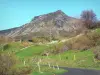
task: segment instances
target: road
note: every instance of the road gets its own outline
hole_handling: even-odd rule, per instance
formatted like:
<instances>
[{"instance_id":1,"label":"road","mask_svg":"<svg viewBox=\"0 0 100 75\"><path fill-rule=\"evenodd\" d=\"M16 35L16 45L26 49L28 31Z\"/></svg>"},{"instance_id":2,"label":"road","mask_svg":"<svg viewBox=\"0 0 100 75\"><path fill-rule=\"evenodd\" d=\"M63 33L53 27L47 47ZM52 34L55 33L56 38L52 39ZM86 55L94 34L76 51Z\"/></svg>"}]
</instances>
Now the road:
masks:
<instances>
[{"instance_id":1,"label":"road","mask_svg":"<svg viewBox=\"0 0 100 75\"><path fill-rule=\"evenodd\" d=\"M61 75L100 75L100 70L92 70L84 69L80 69L72 68L60 67L61 68L69 71L62 74L58 74Z\"/></svg>"}]
</instances>

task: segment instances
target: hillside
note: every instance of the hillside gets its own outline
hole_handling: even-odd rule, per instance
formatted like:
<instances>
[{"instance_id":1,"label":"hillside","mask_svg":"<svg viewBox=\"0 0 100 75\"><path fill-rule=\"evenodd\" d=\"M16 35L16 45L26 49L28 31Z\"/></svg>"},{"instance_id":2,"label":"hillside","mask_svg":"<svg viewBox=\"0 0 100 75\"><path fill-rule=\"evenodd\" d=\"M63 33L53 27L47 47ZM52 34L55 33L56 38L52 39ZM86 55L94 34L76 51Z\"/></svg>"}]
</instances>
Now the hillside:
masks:
<instances>
[{"instance_id":1,"label":"hillside","mask_svg":"<svg viewBox=\"0 0 100 75\"><path fill-rule=\"evenodd\" d=\"M25 72L28 71L30 72L27 74L34 75L50 75L57 74L59 75L61 73L61 75L63 75L62 73L64 72L68 73L66 71L61 68L60 67L78 68L83 68L88 72L87 68L88 69L93 69L98 70L99 73L100 67L100 61L96 58L94 57L98 54L100 54L100 52L98 53L99 50L98 49L100 49L100 33L99 35L100 29L100 28L95 29L91 30L90 30L86 33L88 34L81 33L81 34L71 38L68 38L64 39L61 41L53 42L55 43L38 44L37 45L33 43L25 42L15 42L9 43L3 47L0 48L5 50L2 52L15 55L19 61L18 63L17 61L18 66L17 68L27 69L25 71ZM39 62L40 66L41 73L40 71L39 73L37 62ZM97 51L95 55L94 50L96 50ZM56 68L54 68L59 66L60 69ZM98 46L99 47L97 50L96 46ZM48 53L48 56L45 54ZM47 65L48 66L43 66L43 65ZM98 55L98 59L99 57L100 55ZM68 45L71 44L72 46ZM68 71L70 71L69 68ZM96 38L95 40L93 39ZM64 42L63 40L65 40ZM66 47L67 45L67 49ZM53 67L54 65L55 67ZM26 73L25 75L27 75ZM93 75L95 75L94 73ZM90 37L92 38L89 38ZM95 42L92 42L93 41ZM29 71L30 70L32 71Z\"/></svg>"},{"instance_id":2,"label":"hillside","mask_svg":"<svg viewBox=\"0 0 100 75\"><path fill-rule=\"evenodd\" d=\"M99 73L100 71L100 28L96 28L98 29L94 29L90 30L86 33L82 33L76 36L70 38L66 38L60 41L55 41L57 42L52 41L48 43L42 44L37 43L37 44L32 43L27 41L17 42L13 42L6 44L4 44L0 45L0 50L1 54L0 55L1 61L5 61L0 64L1 66L4 62L6 64L11 63L7 61L10 60L8 56L15 57L12 59L16 59L17 60L15 66L14 64L16 72L12 70L11 69L12 73L14 73L18 75L23 75L21 74L28 75L26 74L33 75L52 75L54 74L59 75L59 74L63 75L64 72L66 72L66 74L70 72L70 70L63 69L60 67L79 68L84 68L87 73L85 72L86 74L90 71L86 69L89 69L98 70ZM0 68L6 70L7 65L6 67ZM8 74L9 72L10 71L9 69L8 72L6 71ZM6 54L4 56L2 54ZM8 65L8 70L9 68L9 66ZM7 57L7 60L4 60L6 59ZM96 74L97 72L97 71L95 72ZM39 67L40 64L40 69ZM48 56L47 54L48 52ZM4 59L2 58L6 58ZM10 73L9 75L11 75ZM93 75L95 75L94 73ZM44 66L45 65L47 66Z\"/></svg>"}]
</instances>

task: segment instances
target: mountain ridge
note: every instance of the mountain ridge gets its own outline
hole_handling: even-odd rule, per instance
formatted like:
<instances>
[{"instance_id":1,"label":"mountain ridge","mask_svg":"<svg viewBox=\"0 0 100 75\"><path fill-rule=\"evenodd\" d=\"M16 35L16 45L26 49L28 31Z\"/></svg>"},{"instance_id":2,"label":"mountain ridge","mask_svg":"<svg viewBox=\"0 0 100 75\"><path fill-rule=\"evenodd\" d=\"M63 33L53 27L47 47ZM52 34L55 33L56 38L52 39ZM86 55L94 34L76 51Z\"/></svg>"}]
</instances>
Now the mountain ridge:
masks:
<instances>
[{"instance_id":1,"label":"mountain ridge","mask_svg":"<svg viewBox=\"0 0 100 75\"><path fill-rule=\"evenodd\" d=\"M42 37L40 36L45 37L43 36L49 37L50 31L51 29L52 36L56 37L57 36L69 36L67 35L71 33L71 32L75 33L73 32L79 31L84 29L85 27L81 24L80 19L78 19L71 17L67 15L62 11L61 10L57 10L57 11L46 14L41 15L37 16L34 17L30 22L23 25L19 27L6 30L0 31L0 35L3 35L9 37L25 36L27 36L31 35L31 37Z\"/></svg>"}]
</instances>

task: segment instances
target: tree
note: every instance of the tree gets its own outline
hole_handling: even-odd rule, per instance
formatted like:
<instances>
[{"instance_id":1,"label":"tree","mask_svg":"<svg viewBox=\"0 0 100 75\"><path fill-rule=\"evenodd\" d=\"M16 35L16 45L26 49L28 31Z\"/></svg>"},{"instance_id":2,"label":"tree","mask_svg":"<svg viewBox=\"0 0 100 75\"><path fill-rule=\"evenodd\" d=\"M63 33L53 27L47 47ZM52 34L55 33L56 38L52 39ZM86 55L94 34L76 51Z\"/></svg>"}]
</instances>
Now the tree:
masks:
<instances>
[{"instance_id":1,"label":"tree","mask_svg":"<svg viewBox=\"0 0 100 75\"><path fill-rule=\"evenodd\" d=\"M82 21L84 25L88 28L92 28L96 26L94 26L95 24L93 23L95 23L97 19L96 16L96 14L92 11L94 10L84 10L83 12L82 10L81 17Z\"/></svg>"}]
</instances>

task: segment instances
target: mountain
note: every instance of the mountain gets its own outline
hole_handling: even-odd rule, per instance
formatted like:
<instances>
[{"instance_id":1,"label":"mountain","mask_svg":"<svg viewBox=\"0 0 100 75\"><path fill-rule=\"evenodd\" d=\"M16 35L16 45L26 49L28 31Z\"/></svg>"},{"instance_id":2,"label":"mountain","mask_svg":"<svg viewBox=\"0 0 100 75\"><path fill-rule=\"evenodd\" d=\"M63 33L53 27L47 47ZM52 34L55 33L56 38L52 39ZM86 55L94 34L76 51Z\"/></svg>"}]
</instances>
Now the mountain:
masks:
<instances>
[{"instance_id":1,"label":"mountain","mask_svg":"<svg viewBox=\"0 0 100 75\"><path fill-rule=\"evenodd\" d=\"M82 20L71 17L67 15L63 12L61 10L57 10L57 11L50 13L38 16L36 16L28 23L19 27L11 29L0 31L0 35L3 35L9 37L16 37L20 36L21 38L21 36L28 37L49 37L51 35L54 37L61 36L63 37L68 36L77 32L79 32L83 30L84 30L84 26L82 25L80 21Z\"/></svg>"}]
</instances>

